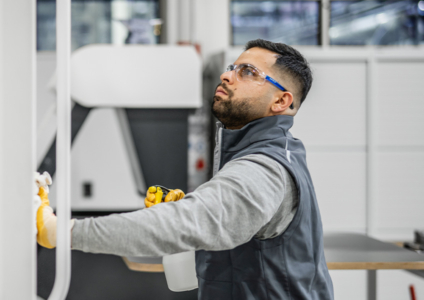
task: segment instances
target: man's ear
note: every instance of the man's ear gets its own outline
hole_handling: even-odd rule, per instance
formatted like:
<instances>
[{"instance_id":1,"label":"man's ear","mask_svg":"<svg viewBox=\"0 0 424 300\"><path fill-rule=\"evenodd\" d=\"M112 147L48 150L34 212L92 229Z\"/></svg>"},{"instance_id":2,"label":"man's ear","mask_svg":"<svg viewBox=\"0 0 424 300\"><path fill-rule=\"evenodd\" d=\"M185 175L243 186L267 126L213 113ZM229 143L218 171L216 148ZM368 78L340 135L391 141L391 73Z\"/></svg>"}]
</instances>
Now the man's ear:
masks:
<instances>
[{"instance_id":1,"label":"man's ear","mask_svg":"<svg viewBox=\"0 0 424 300\"><path fill-rule=\"evenodd\" d=\"M273 103L271 107L272 112L275 113L280 113L286 111L292 104L294 100L293 96L291 92L283 92L283 93L279 95L279 96Z\"/></svg>"}]
</instances>

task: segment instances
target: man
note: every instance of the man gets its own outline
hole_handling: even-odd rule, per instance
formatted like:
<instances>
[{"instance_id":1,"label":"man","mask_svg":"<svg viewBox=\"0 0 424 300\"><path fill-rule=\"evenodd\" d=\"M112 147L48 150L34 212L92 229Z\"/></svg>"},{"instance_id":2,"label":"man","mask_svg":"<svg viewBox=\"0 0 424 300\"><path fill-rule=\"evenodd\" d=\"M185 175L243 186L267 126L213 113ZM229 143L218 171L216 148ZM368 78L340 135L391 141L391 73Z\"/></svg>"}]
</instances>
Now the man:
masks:
<instances>
[{"instance_id":1,"label":"man","mask_svg":"<svg viewBox=\"0 0 424 300\"><path fill-rule=\"evenodd\" d=\"M247 43L245 52L221 75L212 106L212 112L219 119L214 160L214 177L178 202L161 203L148 209L93 219L75 220L72 233L72 248L95 253L108 253L126 256L159 256L192 250L196 250L196 268L199 285L198 298L203 300L230 299L318 299L322 300L333 299L333 288L324 257L321 219L312 182L306 164L305 150L301 141L293 138L289 131L293 123L293 119L306 97L312 82L312 75L307 62L298 51L287 45L261 40L255 40ZM40 236L50 236L49 245L55 246L55 226L40 226L49 222L39 221ZM55 218L48 212L40 215Z\"/></svg>"}]
</instances>

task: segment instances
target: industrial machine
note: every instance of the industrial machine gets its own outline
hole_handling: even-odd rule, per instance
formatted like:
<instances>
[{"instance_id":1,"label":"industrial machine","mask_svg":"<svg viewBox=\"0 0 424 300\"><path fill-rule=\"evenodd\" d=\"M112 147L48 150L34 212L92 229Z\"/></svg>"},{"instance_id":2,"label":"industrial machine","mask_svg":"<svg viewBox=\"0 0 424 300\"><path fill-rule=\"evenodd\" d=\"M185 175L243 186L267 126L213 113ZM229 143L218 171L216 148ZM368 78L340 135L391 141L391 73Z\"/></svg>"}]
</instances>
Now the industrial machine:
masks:
<instances>
[{"instance_id":1,"label":"industrial machine","mask_svg":"<svg viewBox=\"0 0 424 300\"><path fill-rule=\"evenodd\" d=\"M187 191L188 113L202 106L201 93L202 79L200 58L192 46L157 46L138 45L124 46L102 45L91 45L79 49L73 53L71 61L71 97L75 103L72 114L72 195L72 211L128 211L143 208L146 186L158 184ZM40 137L39 170L55 173L55 131L50 124L48 130L39 130L39 135L50 135ZM55 184L52 185L51 202L55 207ZM56 83L53 77L49 85L54 88Z\"/></svg>"}]
</instances>

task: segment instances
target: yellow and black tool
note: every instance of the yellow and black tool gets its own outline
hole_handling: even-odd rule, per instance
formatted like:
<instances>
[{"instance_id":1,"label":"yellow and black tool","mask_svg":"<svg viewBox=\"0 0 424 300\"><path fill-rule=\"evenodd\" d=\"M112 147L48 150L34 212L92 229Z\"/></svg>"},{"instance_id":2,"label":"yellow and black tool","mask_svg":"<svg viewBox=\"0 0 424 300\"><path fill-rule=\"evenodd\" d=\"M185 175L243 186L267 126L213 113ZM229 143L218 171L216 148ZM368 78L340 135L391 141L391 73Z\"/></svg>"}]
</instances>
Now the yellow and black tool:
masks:
<instances>
[{"instance_id":1,"label":"yellow and black tool","mask_svg":"<svg viewBox=\"0 0 424 300\"><path fill-rule=\"evenodd\" d=\"M170 202L177 201L183 198L184 198L185 194L182 190L178 189L173 190L159 185L150 186L146 194L145 203L146 208L150 207L157 204L164 202Z\"/></svg>"}]
</instances>

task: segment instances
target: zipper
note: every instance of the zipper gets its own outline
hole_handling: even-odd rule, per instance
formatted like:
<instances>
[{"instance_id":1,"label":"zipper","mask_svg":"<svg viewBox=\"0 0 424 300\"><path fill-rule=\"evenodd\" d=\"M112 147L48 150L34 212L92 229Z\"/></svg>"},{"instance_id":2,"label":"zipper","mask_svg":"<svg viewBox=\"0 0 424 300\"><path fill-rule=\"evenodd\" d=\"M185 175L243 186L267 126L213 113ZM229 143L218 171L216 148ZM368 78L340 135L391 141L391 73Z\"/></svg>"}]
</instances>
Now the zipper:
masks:
<instances>
[{"instance_id":1,"label":"zipper","mask_svg":"<svg viewBox=\"0 0 424 300\"><path fill-rule=\"evenodd\" d=\"M213 177L219 170L219 169L221 158L221 154L222 134L222 125L219 123L217 123L217 130L218 128L216 139L215 138L216 144L214 152L214 158L213 173Z\"/></svg>"},{"instance_id":2,"label":"zipper","mask_svg":"<svg viewBox=\"0 0 424 300\"><path fill-rule=\"evenodd\" d=\"M286 156L289 163L291 163L290 153L291 155L291 153L288 149L288 138L286 138L286 144L285 148L286 152Z\"/></svg>"}]
</instances>

